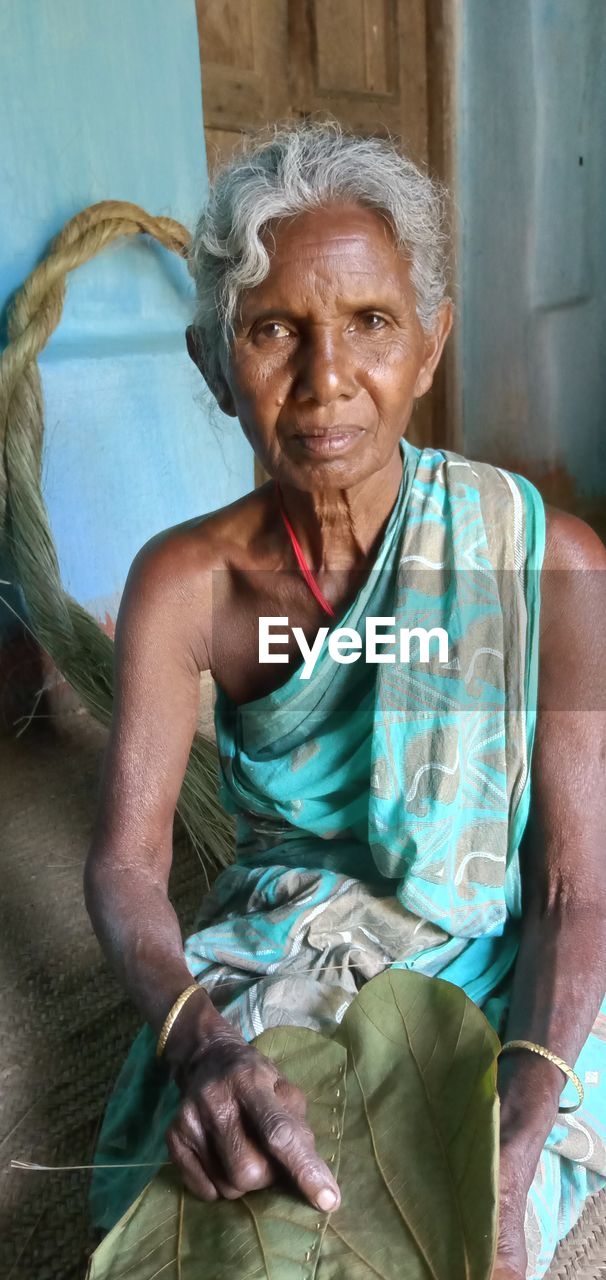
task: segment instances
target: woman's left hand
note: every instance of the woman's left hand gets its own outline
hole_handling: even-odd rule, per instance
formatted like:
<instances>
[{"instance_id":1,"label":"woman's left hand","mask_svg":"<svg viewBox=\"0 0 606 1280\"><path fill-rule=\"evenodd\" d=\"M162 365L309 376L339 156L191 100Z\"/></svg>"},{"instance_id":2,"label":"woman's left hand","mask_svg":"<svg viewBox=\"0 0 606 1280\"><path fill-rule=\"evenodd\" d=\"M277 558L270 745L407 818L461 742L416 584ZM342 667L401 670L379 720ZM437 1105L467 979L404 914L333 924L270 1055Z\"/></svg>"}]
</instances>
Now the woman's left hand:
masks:
<instances>
[{"instance_id":1,"label":"woman's left hand","mask_svg":"<svg viewBox=\"0 0 606 1280\"><path fill-rule=\"evenodd\" d=\"M510 1153L504 1143L501 1148L500 1169L499 1219L497 1251L491 1280L526 1280L527 1258L524 1227L527 1195L528 1191L528 1177L523 1174L523 1162L514 1152Z\"/></svg>"},{"instance_id":2,"label":"woman's left hand","mask_svg":"<svg viewBox=\"0 0 606 1280\"><path fill-rule=\"evenodd\" d=\"M517 1227L513 1232L505 1222L499 1225L499 1234L496 1257L491 1280L526 1280L527 1257L524 1237L523 1224L521 1230Z\"/></svg>"}]
</instances>

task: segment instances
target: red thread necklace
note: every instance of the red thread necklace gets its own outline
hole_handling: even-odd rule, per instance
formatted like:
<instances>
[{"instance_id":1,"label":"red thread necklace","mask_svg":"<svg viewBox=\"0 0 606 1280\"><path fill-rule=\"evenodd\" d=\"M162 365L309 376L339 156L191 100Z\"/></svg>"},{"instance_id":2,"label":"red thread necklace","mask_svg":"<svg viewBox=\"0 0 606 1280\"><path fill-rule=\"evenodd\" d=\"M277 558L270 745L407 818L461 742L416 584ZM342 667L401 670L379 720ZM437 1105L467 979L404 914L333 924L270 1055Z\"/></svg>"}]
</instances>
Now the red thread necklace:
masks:
<instances>
[{"instance_id":1,"label":"red thread necklace","mask_svg":"<svg viewBox=\"0 0 606 1280\"><path fill-rule=\"evenodd\" d=\"M291 523L285 511L282 492L280 486L277 481L275 482L282 519L290 539L298 566L309 588L323 611L333 618L337 615L330 604L326 599L315 579L310 569Z\"/></svg>"}]
</instances>

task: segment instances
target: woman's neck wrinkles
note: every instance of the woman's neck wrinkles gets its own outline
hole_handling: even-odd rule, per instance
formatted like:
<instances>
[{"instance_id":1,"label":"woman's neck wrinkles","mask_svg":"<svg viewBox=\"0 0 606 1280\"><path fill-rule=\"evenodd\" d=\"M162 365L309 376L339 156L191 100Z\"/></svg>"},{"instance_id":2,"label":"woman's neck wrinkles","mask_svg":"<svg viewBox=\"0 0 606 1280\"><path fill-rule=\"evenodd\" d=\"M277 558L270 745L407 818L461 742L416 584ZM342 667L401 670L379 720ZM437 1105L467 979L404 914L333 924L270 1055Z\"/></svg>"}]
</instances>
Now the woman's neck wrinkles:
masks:
<instances>
[{"instance_id":1,"label":"woman's neck wrinkles","mask_svg":"<svg viewBox=\"0 0 606 1280\"><path fill-rule=\"evenodd\" d=\"M396 500L401 479L401 459L398 451L398 463L396 467L391 466L372 476L354 489L336 489L305 492L287 486L282 489L284 506L310 568L314 573L363 569L388 519Z\"/></svg>"}]
</instances>

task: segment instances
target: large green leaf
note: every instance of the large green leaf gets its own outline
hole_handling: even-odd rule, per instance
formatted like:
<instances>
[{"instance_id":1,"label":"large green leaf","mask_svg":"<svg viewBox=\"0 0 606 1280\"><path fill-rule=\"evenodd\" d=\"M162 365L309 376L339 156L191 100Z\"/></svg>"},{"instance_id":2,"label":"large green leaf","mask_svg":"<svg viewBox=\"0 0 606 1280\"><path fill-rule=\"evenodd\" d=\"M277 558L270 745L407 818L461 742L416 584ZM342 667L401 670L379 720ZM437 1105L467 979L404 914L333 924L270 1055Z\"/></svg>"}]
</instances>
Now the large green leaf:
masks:
<instances>
[{"instance_id":1,"label":"large green leaf","mask_svg":"<svg viewBox=\"0 0 606 1280\"><path fill-rule=\"evenodd\" d=\"M479 1009L455 985L392 969L363 986L332 1040L297 1027L266 1031L255 1043L309 1098L308 1117L316 1135L317 1149L334 1170L342 1192L342 1206L332 1215L320 1214L283 1189L257 1192L236 1201L202 1204L181 1189L173 1171L161 1171L100 1246L91 1261L90 1280L307 1280L489 1280L495 1249L497 1202L498 1108L496 1089L497 1038Z\"/></svg>"}]
</instances>

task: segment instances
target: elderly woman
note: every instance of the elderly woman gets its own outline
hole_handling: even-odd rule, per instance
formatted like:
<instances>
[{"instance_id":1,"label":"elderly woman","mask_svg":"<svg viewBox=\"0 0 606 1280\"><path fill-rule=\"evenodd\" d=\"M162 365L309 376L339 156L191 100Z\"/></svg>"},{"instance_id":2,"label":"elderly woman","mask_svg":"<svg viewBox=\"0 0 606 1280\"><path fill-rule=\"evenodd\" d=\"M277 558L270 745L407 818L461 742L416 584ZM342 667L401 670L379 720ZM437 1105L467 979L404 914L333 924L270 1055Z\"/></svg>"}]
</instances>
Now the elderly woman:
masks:
<instances>
[{"instance_id":1,"label":"elderly woman","mask_svg":"<svg viewBox=\"0 0 606 1280\"><path fill-rule=\"evenodd\" d=\"M509 1041L526 1042L501 1057L500 1231L495 1277L543 1276L556 1246L606 1175L606 1023L600 1009L606 983L605 724L595 699L606 661L598 588L606 557L596 537L578 519L544 508L536 490L519 476L439 450L415 448L404 439L415 401L429 390L452 322L445 291L440 196L428 178L386 143L347 137L334 125L290 128L259 141L219 174L193 238L191 261L200 303L187 345L222 410L238 421L270 480L227 508L169 529L141 549L128 576L116 632L117 697L86 881L87 905L103 947L148 1024L133 1048L109 1108L100 1145L101 1161L160 1162L167 1148L190 1192L206 1200L243 1195L287 1173L310 1203L329 1211L340 1193L304 1122L304 1098L249 1043L264 1027L287 1022L324 1030L335 1026L362 983L392 964L458 983ZM197 719L201 672L212 672L223 802L237 817L237 861L220 875L185 946L167 895L173 816ZM107 1228L149 1178L150 1168L96 1179L97 1220ZM448 655L390 661L386 638L402 625L447 633ZM584 1105L569 1116L557 1107L573 1064L585 1085ZM358 638L372 618L384 620L372 655L360 656ZM157 1038L173 1078L153 1064ZM260 619L271 639L260 661ZM336 620L345 631L328 650ZM305 673L300 653L314 651Z\"/></svg>"}]
</instances>

